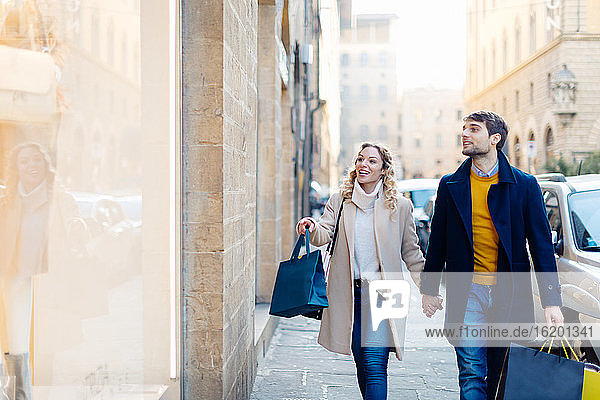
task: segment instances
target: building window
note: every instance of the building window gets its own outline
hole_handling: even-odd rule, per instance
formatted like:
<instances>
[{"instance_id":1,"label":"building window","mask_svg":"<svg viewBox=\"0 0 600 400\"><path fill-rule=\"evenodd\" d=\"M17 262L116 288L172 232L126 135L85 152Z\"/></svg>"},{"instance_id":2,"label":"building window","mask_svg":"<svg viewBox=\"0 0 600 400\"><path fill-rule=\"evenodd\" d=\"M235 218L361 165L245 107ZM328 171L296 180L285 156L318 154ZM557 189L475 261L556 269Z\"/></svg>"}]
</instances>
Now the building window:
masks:
<instances>
[{"instance_id":1,"label":"building window","mask_svg":"<svg viewBox=\"0 0 600 400\"><path fill-rule=\"evenodd\" d=\"M463 111L459 109L459 110L456 111L456 119L457 121L461 121L463 117Z\"/></svg>"},{"instance_id":2,"label":"building window","mask_svg":"<svg viewBox=\"0 0 600 400\"><path fill-rule=\"evenodd\" d=\"M90 29L91 31L91 52L97 56L99 49L99 35L100 33L98 16L94 13L91 18L91 25Z\"/></svg>"},{"instance_id":3,"label":"building window","mask_svg":"<svg viewBox=\"0 0 600 400\"><path fill-rule=\"evenodd\" d=\"M128 50L127 37L125 33L123 33L121 41L121 69L123 74L127 76L129 72L128 59Z\"/></svg>"},{"instance_id":4,"label":"building window","mask_svg":"<svg viewBox=\"0 0 600 400\"><path fill-rule=\"evenodd\" d=\"M346 85L344 85L343 87L342 85L341 96L341 100L344 101L349 101L350 97L350 87Z\"/></svg>"},{"instance_id":5,"label":"building window","mask_svg":"<svg viewBox=\"0 0 600 400\"><path fill-rule=\"evenodd\" d=\"M515 52L514 56L515 58L515 65L519 63L521 58L521 29L519 24L517 20L517 22L515 28L515 36L514 40Z\"/></svg>"},{"instance_id":6,"label":"building window","mask_svg":"<svg viewBox=\"0 0 600 400\"><path fill-rule=\"evenodd\" d=\"M115 29L113 20L110 18L108 23L107 32L107 43L106 47L107 55L107 61L109 65L114 66L114 55Z\"/></svg>"},{"instance_id":7,"label":"building window","mask_svg":"<svg viewBox=\"0 0 600 400\"><path fill-rule=\"evenodd\" d=\"M361 85L359 89L359 99L361 102L365 102L369 100L369 90L368 86L364 85Z\"/></svg>"},{"instance_id":8,"label":"building window","mask_svg":"<svg viewBox=\"0 0 600 400\"><path fill-rule=\"evenodd\" d=\"M387 53L379 53L378 58L378 63L380 67L386 67L388 63L388 58L389 58Z\"/></svg>"},{"instance_id":9,"label":"building window","mask_svg":"<svg viewBox=\"0 0 600 400\"><path fill-rule=\"evenodd\" d=\"M361 141L367 141L369 138L369 129L367 125L360 125L359 130L359 137Z\"/></svg>"},{"instance_id":10,"label":"building window","mask_svg":"<svg viewBox=\"0 0 600 400\"><path fill-rule=\"evenodd\" d=\"M398 130L402 130L403 123L403 119L402 114L398 114L397 121L397 128Z\"/></svg>"},{"instance_id":11,"label":"building window","mask_svg":"<svg viewBox=\"0 0 600 400\"><path fill-rule=\"evenodd\" d=\"M398 136L397 139L397 144L398 148L401 148L402 146L402 136Z\"/></svg>"},{"instance_id":12,"label":"building window","mask_svg":"<svg viewBox=\"0 0 600 400\"><path fill-rule=\"evenodd\" d=\"M0 8L9 2L21 7L29 20L23 28L36 35L34 45L54 36L61 47L60 60L32 64L31 69L19 71L25 78L25 82L13 82L18 90L46 75L54 75L57 65L61 66L61 97L33 114L25 107L15 107L19 130L37 132L26 139L37 142L13 150L14 141L6 137L12 127L0 126L0 161L9 161L0 173L3 184L7 175L23 185L22 171L8 159L10 152L16 151L17 160L24 157L47 161L61 184L57 185L46 167L32 178L37 192L55 202L49 205L50 213L39 212L28 226L27 245L36 252L20 252L17 241L2 243L2 252L11 254L20 283L1 268L0 280L19 288L17 295L3 298L3 317L7 309L14 311L14 318L3 319L4 328L20 335L16 353L35 349L35 356L16 367L17 382L33 371L37 382L32 394L64 392L65 382L69 382L66 398L112 397L111 392L146 393L148 373L152 375L152 383L165 388L181 373L177 364L179 329L177 319L179 315L179 254L184 254L176 239L181 229L180 197L174 191L183 174L178 165L182 150L172 138L180 136L179 126L169 119L175 109L168 100L181 92L165 72L178 61L168 40L155 40L169 37L170 27L181 22L178 16L158 12L151 16L100 1L2 1ZM155 78L138 86L124 80L123 71L132 70L133 37L127 38L119 28L142 35L135 40L137 47L151 48L140 64L144 74ZM15 206L14 192L7 191L4 211L15 216L13 224L0 223L3 237L18 237L20 227L27 221ZM12 76L19 59L0 63L0 77ZM159 220L142 208L142 204L168 211ZM56 114L68 107L69 122L56 127ZM144 118L127 115L133 103L145 109ZM145 0L149 10L167 9L159 0ZM21 33L4 30L2 39L16 39ZM161 146L147 147L146 134ZM164 104L155 102L161 95L167 98ZM33 258L38 252L49 257ZM84 10L79 20L79 2ZM73 20L82 25L74 28Z\"/></svg>"},{"instance_id":13,"label":"building window","mask_svg":"<svg viewBox=\"0 0 600 400\"><path fill-rule=\"evenodd\" d=\"M387 86L381 85L383 86L379 86L378 91L378 98L380 101L387 100L388 94L388 90Z\"/></svg>"},{"instance_id":14,"label":"building window","mask_svg":"<svg viewBox=\"0 0 600 400\"><path fill-rule=\"evenodd\" d=\"M554 21L554 9L549 8L551 7L546 7L546 22L547 20L549 22L545 24L546 28L546 42L549 42L553 40L554 36L554 26L549 21ZM554 1L551 2L554 3Z\"/></svg>"},{"instance_id":15,"label":"building window","mask_svg":"<svg viewBox=\"0 0 600 400\"><path fill-rule=\"evenodd\" d=\"M534 103L534 86L533 82L530 82L530 86L529 95L530 105L533 105Z\"/></svg>"},{"instance_id":16,"label":"building window","mask_svg":"<svg viewBox=\"0 0 600 400\"><path fill-rule=\"evenodd\" d=\"M551 96L551 88L552 90L551 81L551 75L549 72L546 77L546 82L547 94L547 98L550 98Z\"/></svg>"},{"instance_id":17,"label":"building window","mask_svg":"<svg viewBox=\"0 0 600 400\"><path fill-rule=\"evenodd\" d=\"M442 146L443 138L442 140L442 136L439 132L436 136L436 147L441 148Z\"/></svg>"},{"instance_id":18,"label":"building window","mask_svg":"<svg viewBox=\"0 0 600 400\"><path fill-rule=\"evenodd\" d=\"M378 139L383 142L387 141L388 137L388 130L387 126L383 125L379 125L378 128L377 135L378 133Z\"/></svg>"},{"instance_id":19,"label":"building window","mask_svg":"<svg viewBox=\"0 0 600 400\"><path fill-rule=\"evenodd\" d=\"M459 133L456 137L456 145L460 147L462 144L462 135L460 134Z\"/></svg>"},{"instance_id":20,"label":"building window","mask_svg":"<svg viewBox=\"0 0 600 400\"><path fill-rule=\"evenodd\" d=\"M442 122L443 114L443 113L442 109L439 109L434 112L434 116L437 123Z\"/></svg>"},{"instance_id":21,"label":"building window","mask_svg":"<svg viewBox=\"0 0 600 400\"><path fill-rule=\"evenodd\" d=\"M341 65L344 66L348 66L349 64L349 54L343 54L341 57Z\"/></svg>"},{"instance_id":22,"label":"building window","mask_svg":"<svg viewBox=\"0 0 600 400\"><path fill-rule=\"evenodd\" d=\"M519 112L519 92L517 89L515 92L515 111L518 112Z\"/></svg>"},{"instance_id":23,"label":"building window","mask_svg":"<svg viewBox=\"0 0 600 400\"><path fill-rule=\"evenodd\" d=\"M505 97L503 97L502 102L502 112L504 116L506 115L507 111L507 98Z\"/></svg>"},{"instance_id":24,"label":"building window","mask_svg":"<svg viewBox=\"0 0 600 400\"><path fill-rule=\"evenodd\" d=\"M419 138L415 138L415 146L416 148L420 148L421 146L421 139Z\"/></svg>"},{"instance_id":25,"label":"building window","mask_svg":"<svg viewBox=\"0 0 600 400\"><path fill-rule=\"evenodd\" d=\"M529 25L530 32L529 49L529 53L532 54L535 52L536 46L536 14L533 12L530 16L530 27Z\"/></svg>"},{"instance_id":26,"label":"building window","mask_svg":"<svg viewBox=\"0 0 600 400\"><path fill-rule=\"evenodd\" d=\"M361 53L360 56L360 66L367 66L368 64L368 55L365 53Z\"/></svg>"}]
</instances>

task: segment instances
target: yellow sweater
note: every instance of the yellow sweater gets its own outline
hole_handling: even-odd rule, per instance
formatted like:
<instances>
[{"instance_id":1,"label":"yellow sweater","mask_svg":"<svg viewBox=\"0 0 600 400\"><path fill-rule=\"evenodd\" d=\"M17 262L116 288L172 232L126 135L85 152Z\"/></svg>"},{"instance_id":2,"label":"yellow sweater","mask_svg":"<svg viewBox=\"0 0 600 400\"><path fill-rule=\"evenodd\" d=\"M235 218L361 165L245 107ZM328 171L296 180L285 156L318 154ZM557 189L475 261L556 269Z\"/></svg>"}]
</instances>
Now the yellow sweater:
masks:
<instances>
[{"instance_id":1,"label":"yellow sweater","mask_svg":"<svg viewBox=\"0 0 600 400\"><path fill-rule=\"evenodd\" d=\"M499 239L489 212L487 201L487 195L491 185L499 182L498 173L488 178L480 177L471 170L472 221L474 258L474 269L473 282L485 285L494 285L496 281L495 273L497 269L498 249L498 245Z\"/></svg>"}]
</instances>

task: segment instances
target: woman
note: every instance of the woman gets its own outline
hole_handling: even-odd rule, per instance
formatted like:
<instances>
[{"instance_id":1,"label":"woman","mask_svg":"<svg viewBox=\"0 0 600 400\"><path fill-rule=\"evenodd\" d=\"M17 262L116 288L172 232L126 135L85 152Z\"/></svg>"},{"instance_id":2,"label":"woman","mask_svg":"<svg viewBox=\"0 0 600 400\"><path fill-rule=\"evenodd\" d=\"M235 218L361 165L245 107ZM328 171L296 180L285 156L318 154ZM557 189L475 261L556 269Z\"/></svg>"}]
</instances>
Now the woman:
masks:
<instances>
[{"instance_id":1,"label":"woman","mask_svg":"<svg viewBox=\"0 0 600 400\"><path fill-rule=\"evenodd\" d=\"M361 315L361 296L367 295L364 287L361 294L361 282L383 279L401 279L403 261L418 288L420 281L419 274L423 268L424 260L420 251L413 218L411 201L397 194L391 154L384 146L367 143L363 143L351 170L342 185L341 192L331 196L319 221L309 217L302 218L297 225L298 234L303 234L308 228L312 245L321 246L332 240L337 215L343 202L337 241L331 260L328 281L328 292L329 308L324 310L318 342L330 351L343 354L352 354L355 361L359 386L363 399L387 399L387 367L390 351L395 352L397 358L402 359L405 320L383 320L376 331L370 329L370 318Z\"/></svg>"},{"instance_id":2,"label":"woman","mask_svg":"<svg viewBox=\"0 0 600 400\"><path fill-rule=\"evenodd\" d=\"M75 201L70 195L56 189L49 155L37 143L27 143L16 146L9 159L7 188L0 198L0 277L0 344L4 373L7 377L14 377L15 399L31 400L31 378L29 370L33 303L33 277L48 272L48 260L56 256L56 251L63 246L49 246L50 237L54 235L57 243L66 244L66 222L74 216L77 208ZM6 398L7 393L0 389L0 399Z\"/></svg>"}]
</instances>

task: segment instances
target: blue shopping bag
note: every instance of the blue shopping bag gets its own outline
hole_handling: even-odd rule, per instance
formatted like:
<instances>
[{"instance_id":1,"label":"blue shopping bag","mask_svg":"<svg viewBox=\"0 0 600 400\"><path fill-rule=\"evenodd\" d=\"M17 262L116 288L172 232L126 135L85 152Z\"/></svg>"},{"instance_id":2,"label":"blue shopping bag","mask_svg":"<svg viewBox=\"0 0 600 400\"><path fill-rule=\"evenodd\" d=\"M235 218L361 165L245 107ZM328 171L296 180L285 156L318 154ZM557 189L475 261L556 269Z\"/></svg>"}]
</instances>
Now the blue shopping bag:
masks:
<instances>
[{"instance_id":1,"label":"blue shopping bag","mask_svg":"<svg viewBox=\"0 0 600 400\"><path fill-rule=\"evenodd\" d=\"M541 349L537 350L512 343L507 353L495 399L500 400L519 400L523 399L542 400L581 400L582 395L584 372L584 364L580 362L554 354L549 354Z\"/></svg>"},{"instance_id":2,"label":"blue shopping bag","mask_svg":"<svg viewBox=\"0 0 600 400\"><path fill-rule=\"evenodd\" d=\"M291 259L280 263L274 287L269 314L287 318L328 308L328 302L326 294L326 283L320 249L310 252L309 233L307 229L305 235L300 235L293 251ZM305 239L306 255L298 258L303 238Z\"/></svg>"}]
</instances>

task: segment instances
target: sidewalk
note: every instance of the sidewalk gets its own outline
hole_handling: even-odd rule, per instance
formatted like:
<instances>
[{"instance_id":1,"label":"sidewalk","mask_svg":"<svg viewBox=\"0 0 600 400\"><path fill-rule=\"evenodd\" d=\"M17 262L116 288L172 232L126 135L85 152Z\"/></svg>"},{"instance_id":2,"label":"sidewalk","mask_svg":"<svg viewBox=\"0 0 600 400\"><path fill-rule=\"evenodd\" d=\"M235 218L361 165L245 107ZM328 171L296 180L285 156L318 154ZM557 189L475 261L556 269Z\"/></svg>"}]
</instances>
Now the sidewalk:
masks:
<instances>
[{"instance_id":1,"label":"sidewalk","mask_svg":"<svg viewBox=\"0 0 600 400\"><path fill-rule=\"evenodd\" d=\"M329 352L316 343L320 322L301 317L290 319L281 319L273 337L267 353L259 366L251 400L307 400L326 399L361 400L354 368L352 357ZM456 361L453 348L442 338L428 339L435 347L417 347L424 339L423 327L442 326L442 313L438 312L431 322L421 313L420 296L413 285L412 291L405 348L405 359L399 362L394 355L390 356L388 372L388 399L416 399L420 400L457 399L459 395L458 390Z\"/></svg>"}]
</instances>

